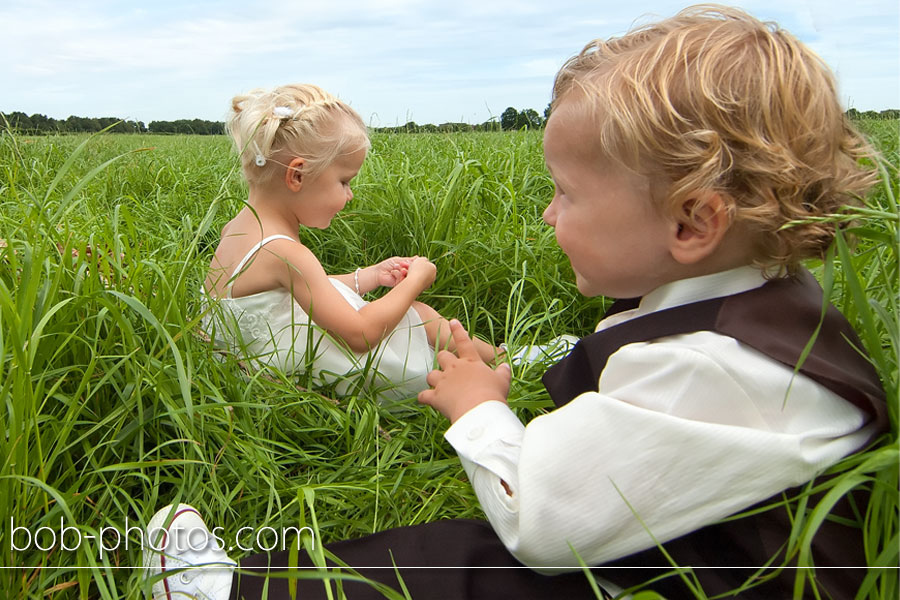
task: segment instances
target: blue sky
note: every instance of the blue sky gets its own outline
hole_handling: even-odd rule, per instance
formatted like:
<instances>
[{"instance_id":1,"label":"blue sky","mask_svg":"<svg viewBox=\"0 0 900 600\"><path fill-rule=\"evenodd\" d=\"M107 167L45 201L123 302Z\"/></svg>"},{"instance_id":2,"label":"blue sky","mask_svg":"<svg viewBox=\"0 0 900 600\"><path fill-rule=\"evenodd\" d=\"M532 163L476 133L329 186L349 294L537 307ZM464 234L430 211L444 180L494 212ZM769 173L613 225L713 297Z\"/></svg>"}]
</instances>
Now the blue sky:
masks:
<instances>
[{"instance_id":1,"label":"blue sky","mask_svg":"<svg viewBox=\"0 0 900 600\"><path fill-rule=\"evenodd\" d=\"M591 39L624 33L632 24L672 15L689 3L657 0L632 3L603 0L456 0L449 2L410 0L361 1L287 0L156 1L143 3L116 1L2 0L0 8L0 112L42 113L54 118L111 116L145 121L187 118L223 120L232 96L251 89L291 82L315 82L350 103L373 126L452 121L482 122L510 107L543 109L548 104L553 76L560 65ZM813 48L836 72L843 104L860 110L900 108L900 7L897 0L750 0L735 3L761 19L775 20Z\"/></svg>"}]
</instances>

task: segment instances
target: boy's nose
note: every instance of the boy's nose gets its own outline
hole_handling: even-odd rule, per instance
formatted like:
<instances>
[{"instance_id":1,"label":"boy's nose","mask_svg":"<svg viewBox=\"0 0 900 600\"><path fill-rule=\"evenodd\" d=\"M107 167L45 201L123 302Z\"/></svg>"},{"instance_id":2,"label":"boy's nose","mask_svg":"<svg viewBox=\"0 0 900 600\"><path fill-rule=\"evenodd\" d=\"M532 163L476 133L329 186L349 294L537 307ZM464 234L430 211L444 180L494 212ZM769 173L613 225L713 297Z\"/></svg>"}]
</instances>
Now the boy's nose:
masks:
<instances>
[{"instance_id":1,"label":"boy's nose","mask_svg":"<svg viewBox=\"0 0 900 600\"><path fill-rule=\"evenodd\" d=\"M545 223L552 227L555 227L556 219L556 213L555 206L552 200L548 205L543 212L542 216Z\"/></svg>"}]
</instances>

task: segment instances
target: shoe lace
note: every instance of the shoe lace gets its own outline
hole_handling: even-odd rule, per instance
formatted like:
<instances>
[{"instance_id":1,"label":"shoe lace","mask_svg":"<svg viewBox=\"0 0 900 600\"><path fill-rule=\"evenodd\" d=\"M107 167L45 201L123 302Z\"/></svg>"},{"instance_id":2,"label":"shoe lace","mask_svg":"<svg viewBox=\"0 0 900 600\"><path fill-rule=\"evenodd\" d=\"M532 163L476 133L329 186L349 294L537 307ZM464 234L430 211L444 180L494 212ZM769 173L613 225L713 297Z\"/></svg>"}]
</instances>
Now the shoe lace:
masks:
<instances>
[{"instance_id":1,"label":"shoe lace","mask_svg":"<svg viewBox=\"0 0 900 600\"><path fill-rule=\"evenodd\" d=\"M185 585L189 585L196 576L198 569L188 569L187 570L181 571L178 576L181 583Z\"/></svg>"}]
</instances>

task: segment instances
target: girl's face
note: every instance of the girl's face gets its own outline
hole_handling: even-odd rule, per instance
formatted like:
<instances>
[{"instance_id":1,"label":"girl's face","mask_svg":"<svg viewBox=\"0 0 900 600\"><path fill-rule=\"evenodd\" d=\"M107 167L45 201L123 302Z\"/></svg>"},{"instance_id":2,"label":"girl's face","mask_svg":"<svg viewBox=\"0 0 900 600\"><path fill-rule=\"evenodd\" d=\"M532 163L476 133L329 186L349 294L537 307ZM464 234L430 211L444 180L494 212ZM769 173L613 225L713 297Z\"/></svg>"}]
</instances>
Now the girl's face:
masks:
<instances>
[{"instance_id":1,"label":"girl's face","mask_svg":"<svg viewBox=\"0 0 900 600\"><path fill-rule=\"evenodd\" d=\"M367 149L363 148L355 152L339 156L315 178L308 181L304 181L297 198L296 213L301 224L310 227L322 229L327 228L336 214L354 197L350 184L359 171L367 154Z\"/></svg>"},{"instance_id":2,"label":"girl's face","mask_svg":"<svg viewBox=\"0 0 900 600\"><path fill-rule=\"evenodd\" d=\"M586 296L634 297L643 295L671 279L672 259L667 243L678 227L673 220L665 218L653 207L648 179L602 156L590 141L590 132L596 128L591 119L569 102L564 101L553 113L545 129L544 142L545 159L556 188L553 199L544 211L544 221L554 228L558 244L568 257L574 270L579 291Z\"/></svg>"}]
</instances>

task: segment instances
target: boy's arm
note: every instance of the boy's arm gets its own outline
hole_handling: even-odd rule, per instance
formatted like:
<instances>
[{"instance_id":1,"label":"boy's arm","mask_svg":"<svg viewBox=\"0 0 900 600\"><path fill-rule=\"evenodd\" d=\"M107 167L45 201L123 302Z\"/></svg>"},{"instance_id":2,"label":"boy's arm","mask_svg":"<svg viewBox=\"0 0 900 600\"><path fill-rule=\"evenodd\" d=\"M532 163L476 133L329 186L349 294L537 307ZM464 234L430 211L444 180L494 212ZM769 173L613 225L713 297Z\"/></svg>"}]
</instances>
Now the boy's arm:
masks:
<instances>
[{"instance_id":1,"label":"boy's arm","mask_svg":"<svg viewBox=\"0 0 900 600\"><path fill-rule=\"evenodd\" d=\"M510 503L517 477L516 472L518 445L514 441L520 440L525 427L509 409L507 399L512 371L507 363L502 363L493 370L480 359L472 341L459 321L452 318L450 327L457 354L446 351L438 353L437 360L441 369L430 372L425 381L433 388L419 392L418 400L438 410L454 424L461 419L490 423L490 430L479 424L466 428L465 438L478 454L486 448L480 441L505 440L506 453L502 448L494 448L494 460L489 463L489 477L484 486L494 487L501 503ZM475 466L461 454L461 459L472 479L470 468ZM455 447L449 430L445 436Z\"/></svg>"},{"instance_id":2,"label":"boy's arm","mask_svg":"<svg viewBox=\"0 0 900 600\"><path fill-rule=\"evenodd\" d=\"M864 443L869 433L860 428L865 419L854 407L786 367L741 348L734 340L704 331L700 339L713 341L706 350L714 357L736 351L749 373L757 373L762 383L741 379L703 352L679 343L634 344L610 357L604 392L590 392L522 427L504 402L455 399L437 389L421 398L456 420L445 436L456 449L488 519L505 545L521 562L534 567L579 568L569 544L587 564L601 564L693 531L806 481ZM429 381L449 393L450 377L430 376ZM471 405L463 415L452 407ZM786 405L784 390L792 390Z\"/></svg>"}]
</instances>

